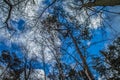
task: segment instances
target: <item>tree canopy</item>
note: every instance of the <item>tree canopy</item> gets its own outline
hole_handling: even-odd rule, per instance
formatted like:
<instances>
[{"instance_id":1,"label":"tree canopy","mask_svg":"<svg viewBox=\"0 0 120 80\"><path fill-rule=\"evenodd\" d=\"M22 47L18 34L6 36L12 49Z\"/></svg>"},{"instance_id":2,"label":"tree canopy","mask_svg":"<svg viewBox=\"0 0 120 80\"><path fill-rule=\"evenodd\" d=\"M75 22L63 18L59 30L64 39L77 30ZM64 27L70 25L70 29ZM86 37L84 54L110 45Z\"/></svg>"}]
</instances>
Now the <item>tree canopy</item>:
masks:
<instances>
[{"instance_id":1,"label":"tree canopy","mask_svg":"<svg viewBox=\"0 0 120 80\"><path fill-rule=\"evenodd\" d=\"M120 47L119 42L120 42L119 38L120 30L119 22L120 18L120 13L119 9L120 1L118 0L1 0L0 3L0 48L0 64L1 68L6 69L1 71L0 79L5 80L43 80L41 79L48 80L96 80L99 78L103 78L109 80L116 80L120 78L119 59ZM41 66L37 69L32 61L38 62L36 66ZM106 47L107 44L107 49Z\"/></svg>"}]
</instances>

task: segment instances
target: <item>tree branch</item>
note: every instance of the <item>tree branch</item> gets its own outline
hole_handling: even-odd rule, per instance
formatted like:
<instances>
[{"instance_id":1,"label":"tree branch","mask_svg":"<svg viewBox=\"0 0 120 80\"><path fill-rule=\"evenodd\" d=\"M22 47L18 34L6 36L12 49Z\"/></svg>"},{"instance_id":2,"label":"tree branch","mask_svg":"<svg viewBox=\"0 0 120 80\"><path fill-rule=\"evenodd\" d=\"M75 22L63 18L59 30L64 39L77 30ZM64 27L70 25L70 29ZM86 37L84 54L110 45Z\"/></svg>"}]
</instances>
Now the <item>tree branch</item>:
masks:
<instances>
[{"instance_id":1,"label":"tree branch","mask_svg":"<svg viewBox=\"0 0 120 80\"><path fill-rule=\"evenodd\" d=\"M83 4L83 7L89 7L102 6L113 6L120 5L120 0L97 0L94 2L89 2L85 4Z\"/></svg>"},{"instance_id":2,"label":"tree branch","mask_svg":"<svg viewBox=\"0 0 120 80\"><path fill-rule=\"evenodd\" d=\"M6 27L11 30L13 28L10 27L8 21L9 23L9 20L11 17L13 6L8 0L4 0L4 1L9 7L8 15L5 21L5 22L7 26Z\"/></svg>"}]
</instances>

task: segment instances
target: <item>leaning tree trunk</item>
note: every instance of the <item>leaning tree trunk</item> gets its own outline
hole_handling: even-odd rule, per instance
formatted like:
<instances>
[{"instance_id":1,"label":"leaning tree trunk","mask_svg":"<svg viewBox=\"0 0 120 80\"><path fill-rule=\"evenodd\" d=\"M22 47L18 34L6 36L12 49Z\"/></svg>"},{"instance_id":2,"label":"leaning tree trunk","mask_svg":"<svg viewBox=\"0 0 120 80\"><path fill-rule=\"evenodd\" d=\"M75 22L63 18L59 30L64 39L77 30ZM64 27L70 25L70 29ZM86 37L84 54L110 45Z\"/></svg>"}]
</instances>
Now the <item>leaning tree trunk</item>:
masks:
<instances>
[{"instance_id":1,"label":"leaning tree trunk","mask_svg":"<svg viewBox=\"0 0 120 80\"><path fill-rule=\"evenodd\" d=\"M113 6L120 5L120 0L96 0L93 2L89 2L85 4L83 4L83 7L88 7L101 6Z\"/></svg>"},{"instance_id":2,"label":"leaning tree trunk","mask_svg":"<svg viewBox=\"0 0 120 80\"><path fill-rule=\"evenodd\" d=\"M70 35L75 46L76 50L80 56L80 57L82 61L83 67L86 75L89 80L95 80L93 74L91 72L91 70L90 70L85 58L80 50L76 40L75 39L71 33L70 34Z\"/></svg>"}]
</instances>

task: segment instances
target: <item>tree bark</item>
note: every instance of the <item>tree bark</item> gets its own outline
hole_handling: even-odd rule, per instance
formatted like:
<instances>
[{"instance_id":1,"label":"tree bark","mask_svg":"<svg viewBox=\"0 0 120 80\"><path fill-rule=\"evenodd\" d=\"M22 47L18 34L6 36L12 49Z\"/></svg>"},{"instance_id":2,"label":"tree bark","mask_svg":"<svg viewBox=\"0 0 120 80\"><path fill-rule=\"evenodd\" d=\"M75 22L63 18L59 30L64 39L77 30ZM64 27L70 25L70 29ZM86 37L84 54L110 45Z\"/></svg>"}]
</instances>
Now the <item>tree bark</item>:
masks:
<instances>
[{"instance_id":1,"label":"tree bark","mask_svg":"<svg viewBox=\"0 0 120 80\"><path fill-rule=\"evenodd\" d=\"M86 75L89 80L95 80L93 75L90 70L85 58L80 50L76 40L72 34L72 33L69 32L73 42L75 46L76 50L80 56L80 57L82 61L83 67Z\"/></svg>"},{"instance_id":2,"label":"tree bark","mask_svg":"<svg viewBox=\"0 0 120 80\"><path fill-rule=\"evenodd\" d=\"M95 2L89 2L85 4L83 4L83 7L88 7L101 6L115 6L120 5L120 0L95 0Z\"/></svg>"}]
</instances>

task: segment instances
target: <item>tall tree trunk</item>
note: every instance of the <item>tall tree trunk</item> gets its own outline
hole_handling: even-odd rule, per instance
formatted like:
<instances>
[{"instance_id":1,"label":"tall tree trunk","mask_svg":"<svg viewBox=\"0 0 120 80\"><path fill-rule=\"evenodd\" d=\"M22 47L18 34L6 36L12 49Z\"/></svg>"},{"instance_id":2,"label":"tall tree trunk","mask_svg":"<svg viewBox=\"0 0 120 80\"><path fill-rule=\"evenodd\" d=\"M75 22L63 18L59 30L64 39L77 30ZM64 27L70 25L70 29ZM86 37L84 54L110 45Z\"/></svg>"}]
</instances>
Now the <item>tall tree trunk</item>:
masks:
<instances>
[{"instance_id":1,"label":"tall tree trunk","mask_svg":"<svg viewBox=\"0 0 120 80\"><path fill-rule=\"evenodd\" d=\"M83 7L88 7L101 6L113 6L120 5L120 0L95 0L95 2L89 2L85 4L83 4Z\"/></svg>"},{"instance_id":2,"label":"tall tree trunk","mask_svg":"<svg viewBox=\"0 0 120 80\"><path fill-rule=\"evenodd\" d=\"M72 34L71 32L70 35L75 46L76 50L80 56L80 58L81 58L84 69L86 75L89 80L95 80L94 77L89 68L85 58L80 50L76 40Z\"/></svg>"}]
</instances>

